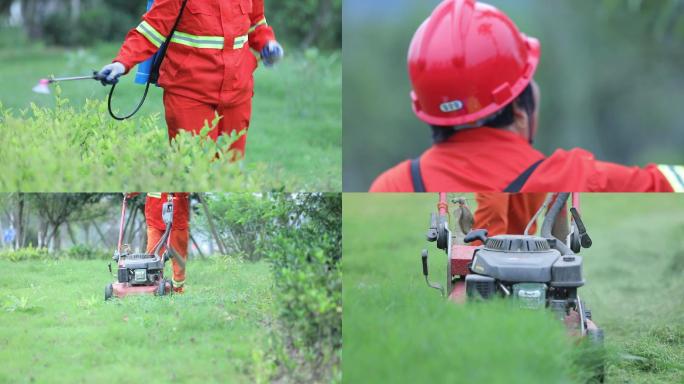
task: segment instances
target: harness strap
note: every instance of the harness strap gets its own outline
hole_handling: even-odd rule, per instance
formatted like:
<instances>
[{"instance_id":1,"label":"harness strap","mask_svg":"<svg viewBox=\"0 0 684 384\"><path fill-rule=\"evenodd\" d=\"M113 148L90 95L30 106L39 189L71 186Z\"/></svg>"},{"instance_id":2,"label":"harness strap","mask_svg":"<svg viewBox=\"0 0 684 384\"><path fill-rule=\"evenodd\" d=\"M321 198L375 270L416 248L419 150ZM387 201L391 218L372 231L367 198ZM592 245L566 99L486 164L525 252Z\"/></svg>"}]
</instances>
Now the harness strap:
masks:
<instances>
[{"instance_id":1,"label":"harness strap","mask_svg":"<svg viewBox=\"0 0 684 384\"><path fill-rule=\"evenodd\" d=\"M541 164L546 159L542 158L534 163L523 172L505 188L503 192L510 193L515 193L520 191L529 179L533 173ZM426 192L425 186L424 184L420 167L420 157L411 160L410 169L414 192Z\"/></svg>"},{"instance_id":2,"label":"harness strap","mask_svg":"<svg viewBox=\"0 0 684 384\"><path fill-rule=\"evenodd\" d=\"M546 159L542 158L534 163L522 173L505 188L503 192L512 193L516 193L520 191L533 173L538 167Z\"/></svg>"},{"instance_id":3,"label":"harness strap","mask_svg":"<svg viewBox=\"0 0 684 384\"><path fill-rule=\"evenodd\" d=\"M422 193L426 191L421 172L420 167L420 157L412 160L410 166L411 170L411 174L414 192L418 192Z\"/></svg>"}]
</instances>

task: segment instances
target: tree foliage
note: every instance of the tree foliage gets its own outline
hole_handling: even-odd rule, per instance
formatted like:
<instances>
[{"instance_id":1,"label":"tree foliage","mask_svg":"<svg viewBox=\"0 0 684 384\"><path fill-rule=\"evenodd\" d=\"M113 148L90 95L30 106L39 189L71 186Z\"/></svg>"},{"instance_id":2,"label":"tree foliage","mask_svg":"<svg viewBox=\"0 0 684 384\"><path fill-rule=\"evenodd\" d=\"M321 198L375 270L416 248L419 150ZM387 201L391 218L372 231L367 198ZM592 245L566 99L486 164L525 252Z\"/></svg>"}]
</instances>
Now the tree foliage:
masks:
<instances>
[{"instance_id":1,"label":"tree foliage","mask_svg":"<svg viewBox=\"0 0 684 384\"><path fill-rule=\"evenodd\" d=\"M52 0L20 0L24 19L24 28L32 38L40 38L51 44L64 45L90 45L98 41L121 41L128 30L134 27L145 11L146 0L131 1L127 0L83 0L67 2ZM278 0L266 0L266 15L270 25L274 27L279 38L294 46L330 48L341 48L341 0L308 0L300 1ZM0 14L6 14L12 1L2 0L0 4Z\"/></svg>"},{"instance_id":2,"label":"tree foliage","mask_svg":"<svg viewBox=\"0 0 684 384\"><path fill-rule=\"evenodd\" d=\"M326 381L338 375L341 345L341 313L342 309L340 260L342 253L341 215L342 207L340 194L308 193L295 194L271 193L267 194L233 194L211 195L203 200L210 205L210 210L223 239L230 249L229 256L241 256L253 260L264 258L270 261L274 275L275 289L274 294L280 320L278 330L274 337L275 362L279 368L276 375L286 377L294 382L313 382Z\"/></svg>"}]
</instances>

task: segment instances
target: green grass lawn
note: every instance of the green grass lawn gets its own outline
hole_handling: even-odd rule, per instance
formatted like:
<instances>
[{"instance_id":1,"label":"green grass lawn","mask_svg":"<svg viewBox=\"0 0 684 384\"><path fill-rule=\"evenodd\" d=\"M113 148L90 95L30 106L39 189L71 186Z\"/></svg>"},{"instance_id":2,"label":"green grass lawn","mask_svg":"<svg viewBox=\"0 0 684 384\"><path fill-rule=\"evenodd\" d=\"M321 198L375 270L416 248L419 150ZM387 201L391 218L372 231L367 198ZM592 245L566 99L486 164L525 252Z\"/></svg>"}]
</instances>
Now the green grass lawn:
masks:
<instances>
[{"instance_id":1,"label":"green grass lawn","mask_svg":"<svg viewBox=\"0 0 684 384\"><path fill-rule=\"evenodd\" d=\"M445 255L424 238L430 215L435 209L437 194L388 194L384 195L344 194L343 254L344 345L343 378L348 382L572 383L584 381L576 363L579 350L565 334L562 326L543 312L528 312L509 308L502 304L460 306L445 302L437 292L425 286L420 265L420 250L430 249L430 266L432 278L442 283L445 272ZM680 383L684 381L684 225L684 195L583 195L584 221L594 242L593 248L583 251L587 284L579 291L593 311L593 318L605 331L609 357L607 371L609 383ZM646 359L637 361L624 359L628 354Z\"/></svg>"},{"instance_id":2,"label":"green grass lawn","mask_svg":"<svg viewBox=\"0 0 684 384\"><path fill-rule=\"evenodd\" d=\"M104 286L113 280L106 267L107 261L0 261L0 345L0 383L69 383L116 382L124 380L151 383L192 382L266 382L268 369L264 366L269 346L269 330L274 313L271 293L272 279L268 264L227 262L222 260L191 261L188 265L186 294L167 297L143 296L103 302Z\"/></svg>"},{"instance_id":3,"label":"green grass lawn","mask_svg":"<svg viewBox=\"0 0 684 384\"><path fill-rule=\"evenodd\" d=\"M303 52L292 49L281 63L273 69L258 68L255 74L255 95L253 101L253 114L247 143L247 165L265 164L266 172L285 181L287 190L341 191L341 166L342 162L341 141L341 60L339 52L321 53L314 50ZM17 113L33 104L50 107L56 105L54 96L38 95L31 90L40 78L50 76L87 75L100 68L114 57L119 47L115 44L102 44L88 49L69 49L47 48L26 44L18 44L14 47L0 49L0 102ZM72 105L81 106L86 99L105 100L109 89L93 81L61 83L63 98L69 99ZM129 76L123 78L115 93L114 107L121 113L131 110L136 104L144 88L133 83L135 68ZM156 116L159 127L165 127L161 89L153 87L146 103L135 119L141 120L146 116Z\"/></svg>"}]
</instances>

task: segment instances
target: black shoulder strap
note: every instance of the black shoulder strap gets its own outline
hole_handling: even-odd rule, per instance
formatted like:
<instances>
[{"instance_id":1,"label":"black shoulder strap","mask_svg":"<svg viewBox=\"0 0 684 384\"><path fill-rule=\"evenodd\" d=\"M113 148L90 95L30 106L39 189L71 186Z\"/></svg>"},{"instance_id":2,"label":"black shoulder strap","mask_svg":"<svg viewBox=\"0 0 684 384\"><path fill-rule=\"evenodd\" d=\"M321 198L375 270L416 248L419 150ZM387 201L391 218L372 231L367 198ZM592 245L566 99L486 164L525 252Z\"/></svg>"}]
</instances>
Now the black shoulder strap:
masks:
<instances>
[{"instance_id":1,"label":"black shoulder strap","mask_svg":"<svg viewBox=\"0 0 684 384\"><path fill-rule=\"evenodd\" d=\"M536 169L545 159L543 158L533 164L522 173L509 185L504 190L504 192L511 193L516 193L520 191Z\"/></svg>"},{"instance_id":2,"label":"black shoulder strap","mask_svg":"<svg viewBox=\"0 0 684 384\"><path fill-rule=\"evenodd\" d=\"M420 168L420 157L411 160L410 166L411 170L411 175L413 186L414 192L426 192L425 186L423 180Z\"/></svg>"},{"instance_id":3,"label":"black shoulder strap","mask_svg":"<svg viewBox=\"0 0 684 384\"><path fill-rule=\"evenodd\" d=\"M508 193L515 193L520 191L536 169L538 168L545 159L540 159L533 164L517 177L504 191ZM414 192L426 192L420 168L420 158L411 159L410 169Z\"/></svg>"},{"instance_id":4,"label":"black shoulder strap","mask_svg":"<svg viewBox=\"0 0 684 384\"><path fill-rule=\"evenodd\" d=\"M159 48L158 52L154 57L151 70L149 79L150 83L157 84L159 77L159 71L162 63L166 55L167 50L169 45L178 26L180 22L187 4L188 0L183 0L180 8L179 13L165 41Z\"/></svg>"}]
</instances>

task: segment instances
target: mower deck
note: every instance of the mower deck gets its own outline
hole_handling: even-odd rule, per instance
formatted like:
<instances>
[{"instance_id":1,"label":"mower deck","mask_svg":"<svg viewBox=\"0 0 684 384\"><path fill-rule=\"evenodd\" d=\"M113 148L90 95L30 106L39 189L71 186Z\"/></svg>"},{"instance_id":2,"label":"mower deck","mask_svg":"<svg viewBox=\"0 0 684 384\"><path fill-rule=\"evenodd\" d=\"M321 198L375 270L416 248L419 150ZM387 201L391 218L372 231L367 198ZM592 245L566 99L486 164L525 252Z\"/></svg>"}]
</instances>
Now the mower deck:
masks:
<instances>
[{"instance_id":1,"label":"mower deck","mask_svg":"<svg viewBox=\"0 0 684 384\"><path fill-rule=\"evenodd\" d=\"M128 283L120 283L112 283L112 292L114 297L121 298L131 295L147 295L145 294L157 295L159 290L159 284L151 285L134 286ZM164 294L170 294L173 290L171 284L167 281L165 281L165 287Z\"/></svg>"}]
</instances>

